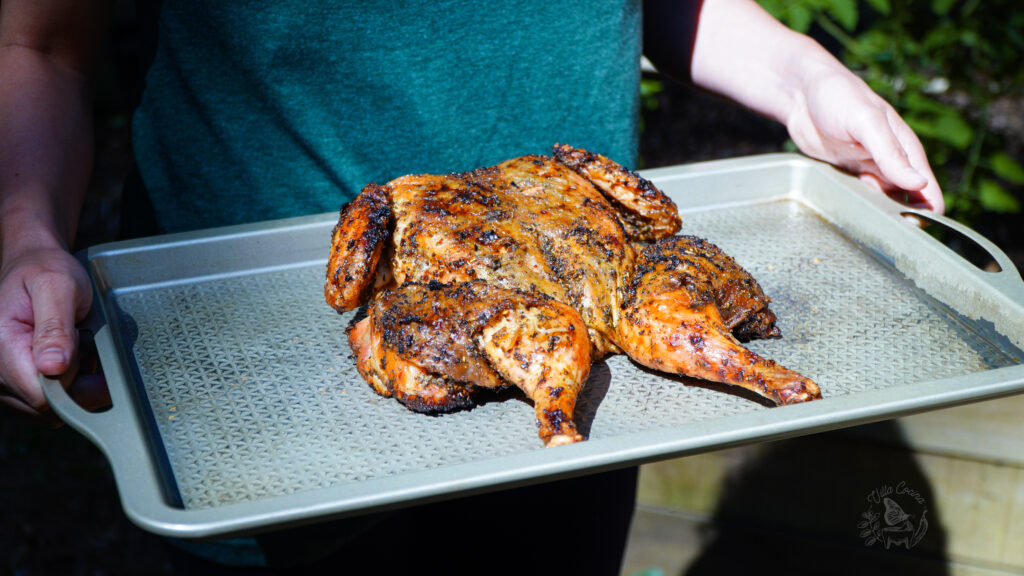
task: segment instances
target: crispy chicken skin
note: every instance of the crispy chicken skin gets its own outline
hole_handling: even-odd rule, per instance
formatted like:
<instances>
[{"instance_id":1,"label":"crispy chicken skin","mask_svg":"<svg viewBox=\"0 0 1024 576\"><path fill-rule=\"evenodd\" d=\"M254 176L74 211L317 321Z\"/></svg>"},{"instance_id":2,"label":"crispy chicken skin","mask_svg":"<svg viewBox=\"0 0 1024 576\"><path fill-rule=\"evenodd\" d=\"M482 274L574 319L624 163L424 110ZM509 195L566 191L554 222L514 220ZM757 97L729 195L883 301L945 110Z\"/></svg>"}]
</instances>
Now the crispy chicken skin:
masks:
<instances>
[{"instance_id":1,"label":"crispy chicken skin","mask_svg":"<svg viewBox=\"0 0 1024 576\"><path fill-rule=\"evenodd\" d=\"M645 278L651 278L667 284L676 281L697 282L700 278L705 279L714 296L716 304L726 327L741 341L780 337L781 333L775 325L776 317L769 308L770 300L755 279L719 248L707 240L694 236L677 236L667 238L644 250L644 256L635 268L627 297L635 300L636 296L632 288Z\"/></svg>"},{"instance_id":2,"label":"crispy chicken skin","mask_svg":"<svg viewBox=\"0 0 1024 576\"><path fill-rule=\"evenodd\" d=\"M563 144L556 144L553 148L553 155L562 163L576 171L593 184L616 206L618 214L628 236L632 241L651 242L678 232L682 224L675 204L651 183L634 172L623 167L602 155Z\"/></svg>"},{"instance_id":3,"label":"crispy chicken skin","mask_svg":"<svg viewBox=\"0 0 1024 576\"><path fill-rule=\"evenodd\" d=\"M406 175L381 186L369 184L355 201L343 207L333 235L325 288L326 301L338 311L352 310L375 297L368 316L349 335L361 373L379 394L394 396L414 410L448 410L471 404L473 387L497 388L511 383L522 388L537 406L541 435L549 446L579 438L567 430L579 385L558 384L558 406L540 394L541 380L582 358L582 353L531 356L531 364L513 362L537 347L536 331L548 330L547 309L531 300L512 306L513 301L544 296L562 307L555 325L574 326L576 338L589 339L588 360L623 351L646 366L748 388L782 405L820 397L814 382L745 350L738 341L779 336L767 297L749 274L713 244L693 237L674 237L681 225L676 205L648 181L600 154L556 143L552 156L528 155L465 173ZM412 309L425 318L449 315L458 321L403 324L394 319ZM571 308L581 323L565 319ZM424 305L439 312L425 315Z\"/></svg>"},{"instance_id":4,"label":"crispy chicken skin","mask_svg":"<svg viewBox=\"0 0 1024 576\"><path fill-rule=\"evenodd\" d=\"M368 316L356 324L350 334L350 344L356 355L358 370L380 395L395 397L412 410L423 412L442 412L471 405L473 388L502 388L510 384L519 387L534 403L540 438L549 446L581 441L572 419L576 398L588 376L591 363L590 344L585 325L576 310L538 292L507 290L479 280L455 284L405 284L399 289L382 292L369 307Z\"/></svg>"},{"instance_id":5,"label":"crispy chicken skin","mask_svg":"<svg viewBox=\"0 0 1024 576\"><path fill-rule=\"evenodd\" d=\"M389 200L394 224L390 265L396 286L408 282L452 283L478 279L509 289L537 290L575 308L585 320L598 357L618 351L614 335L618 312L618 286L632 271L634 254L615 206L592 183L551 156L525 156L462 174L402 176L383 187L367 186L376 199L382 190ZM377 232L368 232L367 208L343 209L335 235L327 284L354 277L349 287L326 287L326 293L343 292L362 298L327 298L338 311L358 307L372 293L373 273L356 273L371 258L362 256L386 233L381 225ZM361 234L371 237L365 241L355 240ZM664 198L673 213L676 207ZM362 260L353 264L353 256Z\"/></svg>"},{"instance_id":6,"label":"crispy chicken skin","mask_svg":"<svg viewBox=\"0 0 1024 576\"><path fill-rule=\"evenodd\" d=\"M763 358L743 347L733 334L741 334L748 339L778 336L773 314L767 309L768 300L754 279L718 248L705 240L690 236L679 236L662 240L644 250L638 258L635 272L624 292L623 316L619 326L619 344L632 359L650 368L740 386L781 404L790 404L820 398L818 386L808 378Z\"/></svg>"},{"instance_id":7,"label":"crispy chicken skin","mask_svg":"<svg viewBox=\"0 0 1024 576\"><path fill-rule=\"evenodd\" d=\"M325 287L325 300L337 310L354 309L369 297L369 289L373 287L383 250L388 240L387 235L392 213L386 190L374 184L367 185L355 200L342 207L339 221L332 233L332 248L328 264L329 275Z\"/></svg>"}]
</instances>

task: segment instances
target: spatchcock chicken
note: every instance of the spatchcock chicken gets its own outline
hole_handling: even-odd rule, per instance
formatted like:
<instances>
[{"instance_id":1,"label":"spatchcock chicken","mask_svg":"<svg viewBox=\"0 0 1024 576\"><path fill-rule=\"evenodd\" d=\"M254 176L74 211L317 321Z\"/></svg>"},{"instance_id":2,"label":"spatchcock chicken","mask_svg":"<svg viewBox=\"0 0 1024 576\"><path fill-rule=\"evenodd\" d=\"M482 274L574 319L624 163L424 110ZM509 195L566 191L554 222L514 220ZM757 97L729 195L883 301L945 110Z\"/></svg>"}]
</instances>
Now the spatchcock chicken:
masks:
<instances>
[{"instance_id":1,"label":"spatchcock chicken","mask_svg":"<svg viewBox=\"0 0 1024 576\"><path fill-rule=\"evenodd\" d=\"M381 396L393 396L415 412L445 412L472 405L475 390L518 386L534 404L540 439L549 447L583 440L572 419L576 400L589 374L592 360L621 352L648 368L742 387L781 405L821 398L815 382L746 349L740 341L780 336L769 300L755 280L730 257L706 239L678 235L681 224L675 203L647 180L602 155L556 143L551 156L528 155L469 172L402 176L384 185L368 184L355 200L343 206L333 234L325 287L325 300L340 313L369 303L366 317L353 325L348 337L360 373Z\"/></svg>"}]
</instances>

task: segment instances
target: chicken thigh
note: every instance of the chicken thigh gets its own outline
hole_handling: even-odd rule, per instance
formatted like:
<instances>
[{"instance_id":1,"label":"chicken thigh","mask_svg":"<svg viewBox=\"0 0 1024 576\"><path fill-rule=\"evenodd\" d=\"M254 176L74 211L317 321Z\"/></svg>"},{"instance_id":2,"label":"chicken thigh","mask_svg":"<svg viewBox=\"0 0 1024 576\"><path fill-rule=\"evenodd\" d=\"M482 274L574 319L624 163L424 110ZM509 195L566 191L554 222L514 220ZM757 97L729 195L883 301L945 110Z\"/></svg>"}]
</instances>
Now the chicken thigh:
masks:
<instances>
[{"instance_id":1,"label":"chicken thigh","mask_svg":"<svg viewBox=\"0 0 1024 576\"><path fill-rule=\"evenodd\" d=\"M409 284L381 294L370 306L367 317L355 325L349 336L360 374L383 396L393 396L413 411L442 412L472 405L472 394L479 388L500 388L515 384L534 402L540 437L548 446L575 442L581 439L572 418L577 396L590 373L591 349L585 325L576 310L538 292L526 292L504 289L478 280L454 284Z\"/></svg>"},{"instance_id":2,"label":"chicken thigh","mask_svg":"<svg viewBox=\"0 0 1024 576\"><path fill-rule=\"evenodd\" d=\"M708 241L691 236L677 236L664 239L646 248L640 255L633 275L626 290L617 341L627 355L638 363L658 370L736 385L770 399L777 404L791 404L821 397L817 385L808 378L761 357L743 347L737 337L747 340L779 336L774 314L767 308L768 301L757 282L728 256Z\"/></svg>"}]
</instances>

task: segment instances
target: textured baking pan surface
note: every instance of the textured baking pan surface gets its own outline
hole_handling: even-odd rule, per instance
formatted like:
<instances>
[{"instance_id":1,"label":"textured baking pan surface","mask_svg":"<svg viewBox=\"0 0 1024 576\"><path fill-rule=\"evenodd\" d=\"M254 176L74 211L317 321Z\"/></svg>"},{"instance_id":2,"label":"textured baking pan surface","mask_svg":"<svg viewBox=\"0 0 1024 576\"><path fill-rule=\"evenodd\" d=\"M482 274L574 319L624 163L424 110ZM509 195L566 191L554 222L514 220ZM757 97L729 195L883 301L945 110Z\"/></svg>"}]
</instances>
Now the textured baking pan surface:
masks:
<instances>
[{"instance_id":1,"label":"textured baking pan surface","mask_svg":"<svg viewBox=\"0 0 1024 576\"><path fill-rule=\"evenodd\" d=\"M324 303L322 289L333 214L105 245L90 250L87 258L102 312L94 330L115 406L99 415L82 412L48 381L46 389L57 410L105 451L113 466L126 511L137 523L156 532L180 536L217 536L370 511L785 436L815 432L1024 390L1024 286L1008 259L974 233L963 229L991 252L1004 270L981 272L909 223L898 206L825 166L793 155L774 155L655 170L646 174L679 204L685 232L714 241L756 277L770 297L784 338L750 343L752 350L811 377L821 386L823 400L801 405L773 408L752 395L720 385L650 371L619 355L596 362L578 405L576 421L588 442L545 450L537 437L532 406L520 393L508 392L484 396L475 408L438 416L420 415L374 393L357 372L346 339L346 327L361 310L340 315Z\"/></svg>"}]
</instances>

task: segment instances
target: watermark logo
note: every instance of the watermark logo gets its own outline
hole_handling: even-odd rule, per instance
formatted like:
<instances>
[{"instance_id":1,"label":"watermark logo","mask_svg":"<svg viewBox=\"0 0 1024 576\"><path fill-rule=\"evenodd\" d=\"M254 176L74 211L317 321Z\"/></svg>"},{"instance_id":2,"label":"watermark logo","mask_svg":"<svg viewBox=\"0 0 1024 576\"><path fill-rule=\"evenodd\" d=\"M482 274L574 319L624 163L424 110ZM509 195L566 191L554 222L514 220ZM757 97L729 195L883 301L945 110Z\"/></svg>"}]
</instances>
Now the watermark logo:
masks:
<instances>
[{"instance_id":1,"label":"watermark logo","mask_svg":"<svg viewBox=\"0 0 1024 576\"><path fill-rule=\"evenodd\" d=\"M925 535L928 528L926 500L916 491L907 486L905 482L900 482L895 487L885 484L871 491L866 498L869 504L868 509L861 514L863 520L857 525L860 530L860 536L867 547L880 544L889 549L894 546L904 546L909 550L918 544Z\"/></svg>"}]
</instances>

